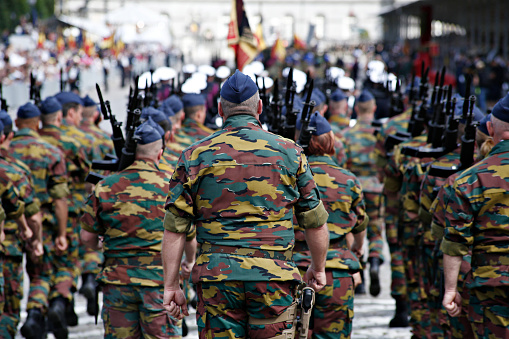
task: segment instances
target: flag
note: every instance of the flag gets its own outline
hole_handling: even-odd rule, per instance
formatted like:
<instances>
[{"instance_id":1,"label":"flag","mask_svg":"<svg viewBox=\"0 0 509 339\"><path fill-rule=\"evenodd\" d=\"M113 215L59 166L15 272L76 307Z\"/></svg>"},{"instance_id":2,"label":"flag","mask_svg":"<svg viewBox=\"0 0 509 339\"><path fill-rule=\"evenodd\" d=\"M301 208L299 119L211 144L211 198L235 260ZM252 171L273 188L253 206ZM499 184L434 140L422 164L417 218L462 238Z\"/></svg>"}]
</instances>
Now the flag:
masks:
<instances>
[{"instance_id":1,"label":"flag","mask_svg":"<svg viewBox=\"0 0 509 339\"><path fill-rule=\"evenodd\" d=\"M65 45L64 38L61 36L60 35L57 39L56 44L58 53L62 53L65 49Z\"/></svg>"},{"instance_id":2,"label":"flag","mask_svg":"<svg viewBox=\"0 0 509 339\"><path fill-rule=\"evenodd\" d=\"M266 43L264 39L263 34L262 19L259 24L258 24L255 32L255 36L257 41L258 47L258 51L262 51L266 49Z\"/></svg>"},{"instance_id":3,"label":"flag","mask_svg":"<svg viewBox=\"0 0 509 339\"><path fill-rule=\"evenodd\" d=\"M305 42L298 37L297 34L294 34L293 41L293 47L298 50L306 50L307 47Z\"/></svg>"},{"instance_id":4,"label":"flag","mask_svg":"<svg viewBox=\"0 0 509 339\"><path fill-rule=\"evenodd\" d=\"M281 39L277 38L271 50L271 59L276 59L280 61L284 61L286 56L286 49Z\"/></svg>"},{"instance_id":5,"label":"flag","mask_svg":"<svg viewBox=\"0 0 509 339\"><path fill-rule=\"evenodd\" d=\"M258 53L258 49L257 42L249 26L249 23L244 8L243 0L232 0L231 20L229 24L227 38L228 46L233 48L235 53L237 67L241 72L245 65L251 62Z\"/></svg>"},{"instance_id":6,"label":"flag","mask_svg":"<svg viewBox=\"0 0 509 339\"><path fill-rule=\"evenodd\" d=\"M37 48L43 48L44 46L45 40L46 42L46 37L44 33L42 32L40 32L38 37Z\"/></svg>"},{"instance_id":7,"label":"flag","mask_svg":"<svg viewBox=\"0 0 509 339\"><path fill-rule=\"evenodd\" d=\"M83 49L87 56L92 56L95 52L95 48L94 44L88 35L89 34L85 35L83 45Z\"/></svg>"},{"instance_id":8,"label":"flag","mask_svg":"<svg viewBox=\"0 0 509 339\"><path fill-rule=\"evenodd\" d=\"M76 48L77 46L75 38L71 33L68 38L68 41L67 41L69 49L71 49L71 50Z\"/></svg>"}]
</instances>

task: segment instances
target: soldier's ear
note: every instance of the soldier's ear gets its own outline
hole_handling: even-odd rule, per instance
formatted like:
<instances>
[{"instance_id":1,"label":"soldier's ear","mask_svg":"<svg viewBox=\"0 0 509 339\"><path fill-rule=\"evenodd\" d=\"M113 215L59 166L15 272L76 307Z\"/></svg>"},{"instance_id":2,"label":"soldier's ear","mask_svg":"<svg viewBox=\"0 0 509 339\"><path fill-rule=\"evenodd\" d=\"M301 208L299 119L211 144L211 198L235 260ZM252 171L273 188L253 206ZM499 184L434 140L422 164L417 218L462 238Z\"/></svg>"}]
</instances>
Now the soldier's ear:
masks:
<instances>
[{"instance_id":1,"label":"soldier's ear","mask_svg":"<svg viewBox=\"0 0 509 339\"><path fill-rule=\"evenodd\" d=\"M258 103L258 105L257 114L260 115L263 111L263 104L261 98Z\"/></svg>"},{"instance_id":2,"label":"soldier's ear","mask_svg":"<svg viewBox=\"0 0 509 339\"><path fill-rule=\"evenodd\" d=\"M218 105L218 112L219 116L224 118L224 112L222 108L221 102L219 102Z\"/></svg>"},{"instance_id":3,"label":"soldier's ear","mask_svg":"<svg viewBox=\"0 0 509 339\"><path fill-rule=\"evenodd\" d=\"M493 138L494 133L493 126L491 121L487 121L487 128L489 135L489 136Z\"/></svg>"}]
</instances>

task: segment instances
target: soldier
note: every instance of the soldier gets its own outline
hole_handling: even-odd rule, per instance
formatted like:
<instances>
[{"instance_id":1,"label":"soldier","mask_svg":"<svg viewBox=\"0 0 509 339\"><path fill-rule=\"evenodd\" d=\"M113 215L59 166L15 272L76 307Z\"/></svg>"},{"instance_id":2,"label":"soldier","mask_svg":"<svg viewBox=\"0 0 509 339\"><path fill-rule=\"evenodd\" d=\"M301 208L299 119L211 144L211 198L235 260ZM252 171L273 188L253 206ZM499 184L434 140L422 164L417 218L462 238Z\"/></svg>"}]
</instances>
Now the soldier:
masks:
<instances>
[{"instance_id":1,"label":"soldier","mask_svg":"<svg viewBox=\"0 0 509 339\"><path fill-rule=\"evenodd\" d=\"M501 338L509 336L509 318L507 313L509 294L506 263L508 259L507 208L509 204L507 193L509 186L507 182L506 158L509 152L509 94L493 107L491 120L487 125L489 133L493 138L494 146L486 158L460 174L455 181L445 209L445 232L441 247L444 254L445 290L443 304L450 316L458 316L461 311L462 298L457 289L459 273L463 255L467 254L469 249L472 248L472 276L467 286L470 291L468 312L473 331L478 338L496 337Z\"/></svg>"},{"instance_id":2,"label":"soldier","mask_svg":"<svg viewBox=\"0 0 509 339\"><path fill-rule=\"evenodd\" d=\"M343 130L349 127L350 119L348 112L348 97L338 88L331 94L329 104L329 122L334 133L339 133Z\"/></svg>"},{"instance_id":3,"label":"soldier","mask_svg":"<svg viewBox=\"0 0 509 339\"><path fill-rule=\"evenodd\" d=\"M295 290L301 279L299 272L292 259L293 227L293 207L300 226L305 229L305 236L311 252L311 264L303 279L317 291L326 284L325 262L328 243L327 214L321 201L305 156L301 148L292 141L263 130L258 119L262 106L255 83L238 70L223 85L218 110L224 121L223 129L184 150L170 182L170 192L166 203L165 230L163 241L163 257L165 276L164 304L172 316L180 318L188 314L185 296L179 286L178 270L186 232L194 221L197 232L197 240L201 245L200 252L192 273L192 280L197 286L198 303L197 318L200 338L212 338L217 336L242 337L263 337L268 338L286 333L290 335L296 330L287 321L292 321L291 311Z\"/></svg>"},{"instance_id":4,"label":"soldier","mask_svg":"<svg viewBox=\"0 0 509 339\"><path fill-rule=\"evenodd\" d=\"M206 116L205 97L200 94L185 94L182 99L184 108L185 116L185 120L183 121L181 133L189 136L198 140L202 138L206 137L213 133L214 131L204 125L205 120Z\"/></svg>"},{"instance_id":5,"label":"soldier","mask_svg":"<svg viewBox=\"0 0 509 339\"><path fill-rule=\"evenodd\" d=\"M99 182L87 202L86 209L81 219L82 226L81 235L82 240L86 245L98 249L102 243L105 256L105 265L98 278L103 286L103 309L102 314L106 338L145 337L154 337L161 338L181 336L181 330L177 320L170 318L163 306L163 271L161 255L161 242L163 235L164 202L168 189L170 174L157 168L163 152L162 134L148 121L140 125L135 132L135 138L139 138L135 162L123 171L109 176ZM191 267L194 262L193 246L187 249L188 258L192 258Z\"/></svg>"},{"instance_id":6,"label":"soldier","mask_svg":"<svg viewBox=\"0 0 509 339\"><path fill-rule=\"evenodd\" d=\"M327 223L330 240L326 265L326 286L318 293L313 311L314 327L312 338L321 338L336 337L349 338L352 330L354 291L354 282L351 275L363 269L359 260L362 255L366 227L368 222L360 183L353 173L338 166L333 158L334 152L334 136L330 126L324 117L316 113L311 117L310 126L317 128L312 136L308 150L309 155L308 159L311 170L322 200L329 215ZM310 263L310 254L301 228L296 228L296 244L294 248L294 260L303 274ZM355 239L353 246L349 246L347 239L350 235Z\"/></svg>"},{"instance_id":7,"label":"soldier","mask_svg":"<svg viewBox=\"0 0 509 339\"><path fill-rule=\"evenodd\" d=\"M114 148L112 140L110 135L104 131L94 124L94 120L95 121L102 116L98 109L97 104L94 100L87 95L82 99L84 107L83 106L82 120L79 126L82 131L93 136L95 140L95 144L98 148L100 152L100 158L104 158L105 155L114 153Z\"/></svg>"},{"instance_id":8,"label":"soldier","mask_svg":"<svg viewBox=\"0 0 509 339\"><path fill-rule=\"evenodd\" d=\"M44 316L47 312L54 335L58 338L67 338L68 332L64 314L66 306L65 301L70 301L72 284L67 281L60 283L55 283L55 274L58 270L58 263L54 260L54 256L62 254L67 248L66 230L67 226L68 210L67 198L70 192L67 183L67 175L64 156L59 149L44 141L37 132L39 123L40 110L33 104L27 103L18 109L16 124L18 129L10 145L10 152L18 159L24 162L30 168L36 196L40 200L43 223L44 254L41 262L32 260L28 255L27 272L30 278L30 289L27 307L28 317L21 330L22 335L28 338L41 338L44 334Z\"/></svg>"},{"instance_id":9,"label":"soldier","mask_svg":"<svg viewBox=\"0 0 509 339\"><path fill-rule=\"evenodd\" d=\"M346 149L347 159L345 167L354 173L361 183L366 203L366 211L369 217L369 223L367 231L367 235L369 246L368 262L370 263L370 294L376 296L380 293L379 266L384 262L383 253L382 255L383 245L381 212L382 200L382 186L376 166L376 156L374 152L376 140L374 133L374 127L370 124L374 119L374 113L376 109L375 100L371 93L365 90L361 94L356 101L355 108L357 112L357 122L355 126L344 131L344 137L346 141ZM364 288L358 288L357 293L362 293Z\"/></svg>"}]
</instances>

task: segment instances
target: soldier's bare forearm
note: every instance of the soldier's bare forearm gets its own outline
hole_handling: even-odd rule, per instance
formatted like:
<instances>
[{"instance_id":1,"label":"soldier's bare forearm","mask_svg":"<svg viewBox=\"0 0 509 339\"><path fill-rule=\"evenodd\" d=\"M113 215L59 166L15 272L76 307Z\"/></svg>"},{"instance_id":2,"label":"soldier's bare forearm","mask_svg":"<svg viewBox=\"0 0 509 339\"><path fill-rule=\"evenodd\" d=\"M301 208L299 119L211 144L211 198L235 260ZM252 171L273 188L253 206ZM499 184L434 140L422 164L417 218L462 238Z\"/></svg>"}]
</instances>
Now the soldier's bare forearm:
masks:
<instances>
[{"instance_id":1,"label":"soldier's bare forearm","mask_svg":"<svg viewBox=\"0 0 509 339\"><path fill-rule=\"evenodd\" d=\"M445 291L457 291L457 285L460 268L463 257L461 256L451 256L444 253L443 258L443 262L445 278Z\"/></svg>"},{"instance_id":2,"label":"soldier's bare forearm","mask_svg":"<svg viewBox=\"0 0 509 339\"><path fill-rule=\"evenodd\" d=\"M197 246L197 242L196 238L191 239L193 240L187 241L185 242L184 249L185 256L188 263L194 263L196 258Z\"/></svg>"},{"instance_id":3,"label":"soldier's bare forearm","mask_svg":"<svg viewBox=\"0 0 509 339\"><path fill-rule=\"evenodd\" d=\"M38 212L26 218L26 220L28 225L32 230L36 239L42 241L42 212Z\"/></svg>"},{"instance_id":4,"label":"soldier's bare forearm","mask_svg":"<svg viewBox=\"0 0 509 339\"><path fill-rule=\"evenodd\" d=\"M58 230L58 235L61 236L65 236L66 234L67 223L68 217L68 206L67 202L65 198L54 199L55 215L57 220Z\"/></svg>"},{"instance_id":5,"label":"soldier's bare forearm","mask_svg":"<svg viewBox=\"0 0 509 339\"><path fill-rule=\"evenodd\" d=\"M325 265L327 253L329 242L329 233L327 223L317 228L307 229L306 228L305 233L306 241L310 250L312 258L312 266L314 270L321 271L325 270Z\"/></svg>"},{"instance_id":6,"label":"soldier's bare forearm","mask_svg":"<svg viewBox=\"0 0 509 339\"><path fill-rule=\"evenodd\" d=\"M179 289L179 275L180 265L185 244L186 237L186 233L175 233L165 230L162 243L162 254L164 277L164 288L168 290L174 290Z\"/></svg>"}]
</instances>

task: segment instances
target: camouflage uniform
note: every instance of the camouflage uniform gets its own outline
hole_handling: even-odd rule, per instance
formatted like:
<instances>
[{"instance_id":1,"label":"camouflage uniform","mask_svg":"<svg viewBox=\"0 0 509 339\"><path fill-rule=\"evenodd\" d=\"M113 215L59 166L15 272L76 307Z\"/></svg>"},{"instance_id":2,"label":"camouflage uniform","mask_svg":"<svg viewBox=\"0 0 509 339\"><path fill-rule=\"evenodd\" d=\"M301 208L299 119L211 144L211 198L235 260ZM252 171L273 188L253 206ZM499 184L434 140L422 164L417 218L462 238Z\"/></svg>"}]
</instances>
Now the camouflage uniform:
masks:
<instances>
[{"instance_id":1,"label":"camouflage uniform","mask_svg":"<svg viewBox=\"0 0 509 339\"><path fill-rule=\"evenodd\" d=\"M184 233L190 228L192 220L196 223L197 239L201 246L198 258L192 272L192 281L197 284L198 298L197 321L201 338L220 337L269 337L281 334L288 325L284 322L268 325L249 325L248 318L273 318L281 314L292 304L294 288L301 280L300 273L292 260L293 234L293 207L300 225L305 228L318 227L326 222L327 216L302 149L292 141L264 131L256 118L245 115L236 115L228 118L221 130L188 148L183 152L171 181L166 207L165 227L169 232Z\"/></svg>"},{"instance_id":2,"label":"camouflage uniform","mask_svg":"<svg viewBox=\"0 0 509 339\"><path fill-rule=\"evenodd\" d=\"M9 218L5 221L5 239L2 243L5 257L4 258L3 269L5 284L5 306L3 311L0 316L0 338L14 338L17 332L17 327L20 321L21 303L23 296L23 281L24 275L22 262L23 258L24 243L17 233L19 227L13 219ZM11 157L6 158L2 154L0 157L0 167L7 175L19 191L19 196L25 204L25 216L29 217L40 211L40 203L35 197L31 181L29 168L23 163Z\"/></svg>"},{"instance_id":3,"label":"camouflage uniform","mask_svg":"<svg viewBox=\"0 0 509 339\"><path fill-rule=\"evenodd\" d=\"M313 338L349 338L351 334L354 311L353 307L354 293L353 282L351 274L357 272L361 269L361 264L355 254L347 247L345 234L362 232L368 223L368 218L364 208L364 202L360 183L352 173L337 166L332 157L311 155L308 159L310 167L313 173L313 177L320 192L320 196L329 215L327 223L329 230L329 237L330 241L326 265L327 285L317 294L313 314L314 323ZM311 262L310 253L304 238L303 229L297 226L296 233L296 244L294 248L294 260L303 275Z\"/></svg>"},{"instance_id":4,"label":"camouflage uniform","mask_svg":"<svg viewBox=\"0 0 509 339\"><path fill-rule=\"evenodd\" d=\"M369 253L368 258L379 258L383 263L383 245L381 212L382 200L382 185L380 182L376 168L376 160L374 150L376 139L371 123L359 121L355 126L344 131L344 137L346 141L346 149L347 159L345 167L354 173L361 183L366 205L366 211L369 217L369 224L367 230L367 237L369 244Z\"/></svg>"},{"instance_id":5,"label":"camouflage uniform","mask_svg":"<svg viewBox=\"0 0 509 339\"><path fill-rule=\"evenodd\" d=\"M478 338L505 337L509 336L509 297L508 293L509 287L507 264L509 256L509 249L507 229L507 207L509 203L507 196L508 189L506 164L509 154L509 141L501 141L492 148L487 157L460 174L455 181L445 209L445 232L441 247L444 254L452 256L465 256L472 247L472 276L467 285L470 290L468 313L474 332Z\"/></svg>"},{"instance_id":6,"label":"camouflage uniform","mask_svg":"<svg viewBox=\"0 0 509 339\"><path fill-rule=\"evenodd\" d=\"M17 131L10 145L9 151L18 159L24 162L30 168L35 195L40 200L43 217L43 238L44 254L41 262L33 262L27 256L27 272L30 278L30 290L28 299L27 310L37 308L44 311L48 306L48 298L50 290L55 291L66 299L70 299L72 284L54 284L55 274L59 268L54 266L53 257L54 253L53 236L55 235L56 221L52 212L52 199L64 198L70 194L67 182L67 174L63 155L59 149L42 140L38 133L25 127Z\"/></svg>"},{"instance_id":7,"label":"camouflage uniform","mask_svg":"<svg viewBox=\"0 0 509 339\"><path fill-rule=\"evenodd\" d=\"M188 136L197 140L201 139L210 135L215 132L213 130L200 123L199 123L194 120L190 118L186 118L182 123L182 127L178 135L179 135L183 134Z\"/></svg>"},{"instance_id":8,"label":"camouflage uniform","mask_svg":"<svg viewBox=\"0 0 509 339\"><path fill-rule=\"evenodd\" d=\"M105 257L105 264L97 279L103 284L103 309L102 314L105 331L105 338L140 337L144 336L148 338L181 337L180 323L170 317L163 307L163 272L161 256L161 244L163 233L164 204L168 190L170 175L160 169L152 162L137 159L133 164L123 171L112 175L100 181L87 202L81 221L83 230L104 236L103 246Z\"/></svg>"},{"instance_id":9,"label":"camouflage uniform","mask_svg":"<svg viewBox=\"0 0 509 339\"><path fill-rule=\"evenodd\" d=\"M104 158L108 154L114 154L114 147L113 142L110 135L109 135L98 127L91 121L83 121L81 125L80 124L80 129L86 134L90 135L94 138L95 142L95 146L99 150L100 158Z\"/></svg>"}]
</instances>

